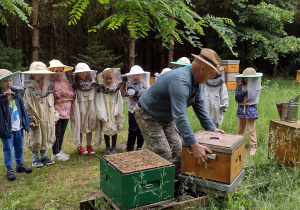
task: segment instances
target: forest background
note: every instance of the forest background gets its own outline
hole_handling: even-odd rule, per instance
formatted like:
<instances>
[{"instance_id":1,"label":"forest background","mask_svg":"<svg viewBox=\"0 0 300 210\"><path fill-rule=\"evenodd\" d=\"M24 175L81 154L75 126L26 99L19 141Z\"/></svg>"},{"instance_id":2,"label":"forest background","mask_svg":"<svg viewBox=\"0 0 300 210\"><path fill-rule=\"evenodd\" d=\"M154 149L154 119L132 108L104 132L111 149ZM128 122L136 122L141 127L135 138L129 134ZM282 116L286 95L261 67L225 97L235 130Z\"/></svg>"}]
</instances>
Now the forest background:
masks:
<instances>
[{"instance_id":1,"label":"forest background","mask_svg":"<svg viewBox=\"0 0 300 210\"><path fill-rule=\"evenodd\" d=\"M222 60L240 60L240 71L250 66L267 75L275 76L280 75L285 77L290 76L294 77L300 68L300 30L299 0L222 0L155 0L151 1L135 0L67 0L63 1L55 0L0 0L0 67L14 71L27 69L32 61L39 60L47 64L52 59L59 59L65 64L74 66L79 62L87 62L91 68L101 71L107 67L121 67L122 73L129 72L130 67L135 64L140 65L143 69L152 73L160 72L164 67L170 67L170 61L175 61L183 56L192 58L191 54L199 54L202 47L213 48L219 55Z\"/></svg>"}]
</instances>

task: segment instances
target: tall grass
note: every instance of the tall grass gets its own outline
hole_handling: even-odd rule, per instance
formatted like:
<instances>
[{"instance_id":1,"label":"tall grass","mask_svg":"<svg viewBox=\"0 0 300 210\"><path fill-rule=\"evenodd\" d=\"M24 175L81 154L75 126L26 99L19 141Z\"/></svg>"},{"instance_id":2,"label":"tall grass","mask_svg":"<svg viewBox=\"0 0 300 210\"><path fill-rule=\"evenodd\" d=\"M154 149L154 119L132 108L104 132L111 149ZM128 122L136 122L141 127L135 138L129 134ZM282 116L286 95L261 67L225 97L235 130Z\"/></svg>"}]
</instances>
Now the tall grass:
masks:
<instances>
[{"instance_id":1,"label":"tall grass","mask_svg":"<svg viewBox=\"0 0 300 210\"><path fill-rule=\"evenodd\" d=\"M273 156L271 151L268 159L269 124L271 119L280 119L275 104L281 102L287 102L293 97L300 93L300 85L293 80L267 78L263 77L263 88L261 92L258 108L259 118L256 122L256 129L258 144L258 150L255 156L249 156L249 144L247 134L246 135L246 144L245 165L247 166L246 175L240 189L235 192L225 200L215 199L212 195L210 209L300 209L300 177L298 168L286 168L274 161ZM75 145L72 139L72 133L69 125L65 135L63 146L63 151L71 155L69 160L65 162L58 162L52 166L45 166L41 168L33 169L33 174L17 174L17 179L13 182L6 180L6 169L3 162L2 145L0 143L0 209L75 209L79 207L79 201L99 194L100 174L99 157L103 155L105 150L104 141L100 146L94 147L96 155L91 155L79 156ZM224 120L221 127L225 132L235 134L237 131L237 120L236 113L237 107L234 97L234 91L229 91L229 106L227 111L224 115ZM119 152L124 151L128 130L127 120L123 125L123 130L118 136L118 140ZM190 107L187 112L194 132L202 129L197 118ZM30 166L32 159L31 153L24 145L24 163ZM127 117L127 101L125 98L124 103L124 113ZM50 158L52 150L47 150L47 153ZM85 139L82 143L86 144Z\"/></svg>"}]
</instances>

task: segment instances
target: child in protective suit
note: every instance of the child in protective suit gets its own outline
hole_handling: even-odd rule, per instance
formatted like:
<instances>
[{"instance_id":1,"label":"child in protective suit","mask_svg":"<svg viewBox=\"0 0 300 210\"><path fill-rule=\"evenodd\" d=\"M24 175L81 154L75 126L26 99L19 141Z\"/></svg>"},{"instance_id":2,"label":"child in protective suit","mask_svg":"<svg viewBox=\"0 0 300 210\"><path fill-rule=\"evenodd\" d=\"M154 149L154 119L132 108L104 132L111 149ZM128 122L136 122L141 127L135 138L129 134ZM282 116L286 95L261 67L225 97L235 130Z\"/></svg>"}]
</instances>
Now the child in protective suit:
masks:
<instances>
[{"instance_id":1,"label":"child in protective suit","mask_svg":"<svg viewBox=\"0 0 300 210\"><path fill-rule=\"evenodd\" d=\"M236 92L235 99L238 104L237 112L238 122L238 134L244 135L245 129L246 128L248 132L248 137L250 145L250 156L255 155L257 146L257 143L255 127L255 120L258 119L257 104L259 100L259 96L261 88L261 79L262 73L256 73L255 69L251 68L246 68L243 73L235 76L236 77L241 78L241 84L238 85Z\"/></svg>"},{"instance_id":2,"label":"child in protective suit","mask_svg":"<svg viewBox=\"0 0 300 210\"><path fill-rule=\"evenodd\" d=\"M25 82L26 88L24 98L25 107L27 111L29 116L31 129L28 134L25 134L25 141L27 146L32 153L33 158L32 167L41 167L44 165L51 165L55 163L47 157L46 150L52 148L55 141L55 124L58 120L59 116L58 112L54 109L54 101L53 92L55 88L54 77L55 73L48 70L45 64L41 62L35 61L30 66L30 70L22 73L25 74ZM40 150L41 158L39 158L38 152Z\"/></svg>"}]
</instances>

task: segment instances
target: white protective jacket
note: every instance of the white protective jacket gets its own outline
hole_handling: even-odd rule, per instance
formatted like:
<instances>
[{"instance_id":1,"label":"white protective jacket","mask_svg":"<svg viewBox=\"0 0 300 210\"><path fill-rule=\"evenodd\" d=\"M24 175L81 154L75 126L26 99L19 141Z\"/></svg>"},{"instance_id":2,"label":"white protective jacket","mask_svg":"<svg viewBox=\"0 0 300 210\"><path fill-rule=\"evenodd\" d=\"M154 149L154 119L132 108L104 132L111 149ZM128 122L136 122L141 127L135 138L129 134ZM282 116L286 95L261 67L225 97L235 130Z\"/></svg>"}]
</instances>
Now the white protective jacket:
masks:
<instances>
[{"instance_id":1,"label":"white protective jacket","mask_svg":"<svg viewBox=\"0 0 300 210\"><path fill-rule=\"evenodd\" d=\"M203 98L205 106L212 120L218 129L221 125L223 120L223 113L221 109L227 111L228 103L228 92L225 84L222 78L220 77L216 79L209 80L204 84L202 85L201 90L201 94Z\"/></svg>"}]
</instances>

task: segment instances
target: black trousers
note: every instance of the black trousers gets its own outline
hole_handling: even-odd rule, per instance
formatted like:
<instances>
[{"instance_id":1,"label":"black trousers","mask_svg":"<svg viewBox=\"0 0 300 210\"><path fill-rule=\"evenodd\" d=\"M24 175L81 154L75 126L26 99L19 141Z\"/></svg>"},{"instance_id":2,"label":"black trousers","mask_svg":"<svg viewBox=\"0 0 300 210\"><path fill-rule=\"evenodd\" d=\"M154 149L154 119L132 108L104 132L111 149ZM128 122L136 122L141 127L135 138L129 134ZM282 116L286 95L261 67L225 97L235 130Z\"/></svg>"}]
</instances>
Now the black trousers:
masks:
<instances>
[{"instance_id":1,"label":"black trousers","mask_svg":"<svg viewBox=\"0 0 300 210\"><path fill-rule=\"evenodd\" d=\"M134 149L135 141L137 141L137 148L142 148L142 147L144 143L144 139L142 135L138 125L135 119L134 114L128 111L128 119L129 123L128 134L127 146L126 150L129 151L133 151Z\"/></svg>"},{"instance_id":2,"label":"black trousers","mask_svg":"<svg viewBox=\"0 0 300 210\"><path fill-rule=\"evenodd\" d=\"M60 152L62 147L63 140L66 129L69 119L59 119L56 124L55 128L55 132L56 140L52 147L53 154L56 154Z\"/></svg>"}]
</instances>

